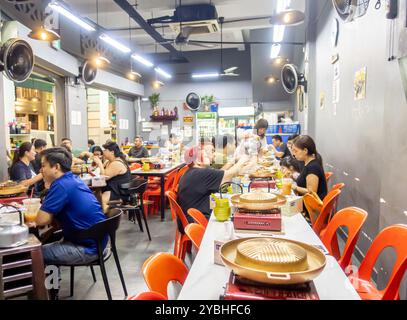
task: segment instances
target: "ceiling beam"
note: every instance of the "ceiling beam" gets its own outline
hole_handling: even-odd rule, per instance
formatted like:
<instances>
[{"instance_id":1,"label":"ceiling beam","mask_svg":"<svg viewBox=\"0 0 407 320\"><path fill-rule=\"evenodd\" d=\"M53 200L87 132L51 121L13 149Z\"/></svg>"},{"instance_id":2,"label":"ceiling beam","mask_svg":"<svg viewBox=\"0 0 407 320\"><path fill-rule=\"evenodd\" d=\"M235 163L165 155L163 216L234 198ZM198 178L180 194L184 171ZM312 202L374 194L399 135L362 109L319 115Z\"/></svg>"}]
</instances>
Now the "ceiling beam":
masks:
<instances>
[{"instance_id":1,"label":"ceiling beam","mask_svg":"<svg viewBox=\"0 0 407 320\"><path fill-rule=\"evenodd\" d=\"M175 58L177 61L184 62L188 62L188 61L184 54L176 49L170 44L166 43L166 39L163 38L160 33L159 33L145 21L143 17L137 12L131 4L129 4L127 0L114 0L114 2L124 10L132 19L152 37L156 42L165 48L170 52L171 57Z\"/></svg>"}]
</instances>

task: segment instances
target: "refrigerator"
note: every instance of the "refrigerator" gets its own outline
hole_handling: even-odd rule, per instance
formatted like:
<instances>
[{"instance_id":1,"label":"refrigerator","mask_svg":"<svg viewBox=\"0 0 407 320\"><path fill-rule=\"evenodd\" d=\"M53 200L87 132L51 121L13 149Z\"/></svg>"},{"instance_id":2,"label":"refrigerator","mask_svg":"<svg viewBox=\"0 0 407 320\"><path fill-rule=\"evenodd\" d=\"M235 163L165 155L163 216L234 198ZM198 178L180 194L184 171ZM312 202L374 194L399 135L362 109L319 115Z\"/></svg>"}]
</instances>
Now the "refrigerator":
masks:
<instances>
[{"instance_id":1,"label":"refrigerator","mask_svg":"<svg viewBox=\"0 0 407 320\"><path fill-rule=\"evenodd\" d=\"M218 118L216 112L197 112L196 117L196 130L197 142L199 142L200 138L206 138L211 139L211 138L216 136L217 134L217 122Z\"/></svg>"},{"instance_id":2,"label":"refrigerator","mask_svg":"<svg viewBox=\"0 0 407 320\"><path fill-rule=\"evenodd\" d=\"M218 122L218 134L220 135L224 135L229 134L236 138L235 139L237 142L239 134L239 131L244 131L246 128L255 126L254 125L254 116L233 116L221 117L220 115Z\"/></svg>"}]
</instances>

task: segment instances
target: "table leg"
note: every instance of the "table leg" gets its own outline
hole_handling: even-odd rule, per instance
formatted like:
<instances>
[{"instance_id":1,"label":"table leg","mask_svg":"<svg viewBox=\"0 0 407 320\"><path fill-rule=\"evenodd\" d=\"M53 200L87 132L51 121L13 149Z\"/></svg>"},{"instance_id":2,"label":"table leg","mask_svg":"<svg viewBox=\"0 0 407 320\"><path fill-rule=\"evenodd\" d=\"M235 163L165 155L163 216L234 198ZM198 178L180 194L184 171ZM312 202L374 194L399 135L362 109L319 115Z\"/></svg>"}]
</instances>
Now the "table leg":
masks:
<instances>
[{"instance_id":1,"label":"table leg","mask_svg":"<svg viewBox=\"0 0 407 320\"><path fill-rule=\"evenodd\" d=\"M161 190L161 221L164 221L165 219L165 208L166 210L165 201L165 197L164 182L165 180L163 174L160 178Z\"/></svg>"}]
</instances>

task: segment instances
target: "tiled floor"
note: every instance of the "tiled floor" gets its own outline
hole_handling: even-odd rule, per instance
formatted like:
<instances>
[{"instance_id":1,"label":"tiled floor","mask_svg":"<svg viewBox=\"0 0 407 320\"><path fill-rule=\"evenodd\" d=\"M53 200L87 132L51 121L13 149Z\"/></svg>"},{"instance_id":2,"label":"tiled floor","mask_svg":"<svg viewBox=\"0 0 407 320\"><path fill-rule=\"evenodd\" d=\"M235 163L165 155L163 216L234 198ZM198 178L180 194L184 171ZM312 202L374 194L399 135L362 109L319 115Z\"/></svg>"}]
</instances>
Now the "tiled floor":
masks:
<instances>
[{"instance_id":1,"label":"tiled floor","mask_svg":"<svg viewBox=\"0 0 407 320\"><path fill-rule=\"evenodd\" d=\"M165 216L169 217L163 223L158 215L151 216L148 220L152 241L148 241L148 237L146 232L141 232L137 223L135 225L127 219L127 216L123 216L117 235L117 244L118 252L129 296L148 289L141 274L141 266L146 259L153 254L159 252L172 252L175 233L175 223L169 218L170 214L168 210ZM69 294L70 273L68 268L62 268L62 279L59 299L92 300L107 299L106 293L100 271L99 267L95 267L95 271L97 282L93 283L90 269L86 267L80 267L75 269L75 285L74 296L70 299ZM107 261L106 268L108 273L108 277L113 299L124 299L124 294L113 256Z\"/></svg>"}]
</instances>

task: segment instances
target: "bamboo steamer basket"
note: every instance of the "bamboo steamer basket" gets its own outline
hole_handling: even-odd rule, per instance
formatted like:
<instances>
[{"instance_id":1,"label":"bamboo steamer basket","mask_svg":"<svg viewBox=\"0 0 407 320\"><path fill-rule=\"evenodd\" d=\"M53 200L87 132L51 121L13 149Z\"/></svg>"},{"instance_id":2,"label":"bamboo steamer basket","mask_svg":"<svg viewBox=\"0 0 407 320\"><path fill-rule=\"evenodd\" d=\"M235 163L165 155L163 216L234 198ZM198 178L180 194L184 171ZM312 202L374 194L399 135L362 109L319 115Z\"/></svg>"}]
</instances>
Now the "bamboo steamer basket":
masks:
<instances>
[{"instance_id":1,"label":"bamboo steamer basket","mask_svg":"<svg viewBox=\"0 0 407 320\"><path fill-rule=\"evenodd\" d=\"M279 238L261 237L253 237L234 240L228 242L223 245L220 250L220 255L224 264L236 274L247 279L258 282L268 284L299 284L311 281L317 277L322 271L326 264L326 257L321 251L310 245L297 241Z\"/></svg>"},{"instance_id":2,"label":"bamboo steamer basket","mask_svg":"<svg viewBox=\"0 0 407 320\"><path fill-rule=\"evenodd\" d=\"M287 199L283 196L272 193L266 193L255 192L239 195L238 201L237 203L235 198L236 205L239 209L243 209L257 211L255 210L262 211L269 210L277 208L285 204Z\"/></svg>"}]
</instances>

